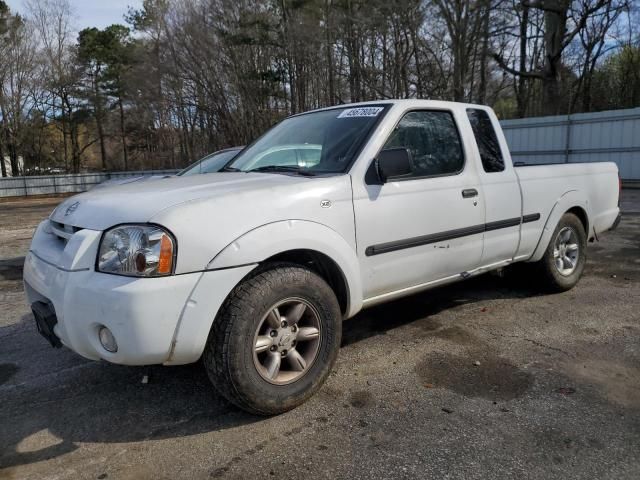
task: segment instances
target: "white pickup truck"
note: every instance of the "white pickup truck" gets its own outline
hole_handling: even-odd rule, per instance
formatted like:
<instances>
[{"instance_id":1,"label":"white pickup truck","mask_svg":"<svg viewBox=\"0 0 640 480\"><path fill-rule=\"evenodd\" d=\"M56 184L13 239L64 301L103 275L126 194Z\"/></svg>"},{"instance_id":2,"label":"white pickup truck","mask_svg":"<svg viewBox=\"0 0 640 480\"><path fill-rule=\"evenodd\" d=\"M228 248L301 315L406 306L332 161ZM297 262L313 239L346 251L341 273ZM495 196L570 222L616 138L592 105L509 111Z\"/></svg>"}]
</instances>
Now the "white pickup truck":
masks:
<instances>
[{"instance_id":1,"label":"white pickup truck","mask_svg":"<svg viewBox=\"0 0 640 480\"><path fill-rule=\"evenodd\" d=\"M514 167L496 115L485 106L422 100L396 100L344 105L296 115L285 119L247 147L219 173L163 179L96 190L66 199L36 230L24 267L25 291L39 330L54 346L64 345L86 358L130 365L203 363L216 389L239 407L258 414L276 414L305 402L322 384L335 361L341 343L341 322L366 307L520 262L530 262L531 281L548 290L563 291L577 284L586 262L586 243L618 223L619 179L615 163L599 163Z\"/></svg>"}]
</instances>

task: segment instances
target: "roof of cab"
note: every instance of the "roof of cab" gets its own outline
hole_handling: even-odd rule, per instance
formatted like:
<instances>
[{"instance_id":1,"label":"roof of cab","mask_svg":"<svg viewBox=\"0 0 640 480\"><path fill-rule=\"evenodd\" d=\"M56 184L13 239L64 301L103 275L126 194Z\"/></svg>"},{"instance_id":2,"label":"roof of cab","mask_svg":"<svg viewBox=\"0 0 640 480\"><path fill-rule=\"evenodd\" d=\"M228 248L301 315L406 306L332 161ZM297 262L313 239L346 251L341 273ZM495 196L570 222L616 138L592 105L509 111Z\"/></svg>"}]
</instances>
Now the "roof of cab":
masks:
<instances>
[{"instance_id":1,"label":"roof of cab","mask_svg":"<svg viewBox=\"0 0 640 480\"><path fill-rule=\"evenodd\" d=\"M355 108L370 105L402 105L407 107L424 108L450 108L448 109L461 108L490 109L491 108L485 105L450 101L421 99L382 99L376 100L343 104L319 108L291 115L292 117L309 113L327 110L346 108Z\"/></svg>"}]
</instances>

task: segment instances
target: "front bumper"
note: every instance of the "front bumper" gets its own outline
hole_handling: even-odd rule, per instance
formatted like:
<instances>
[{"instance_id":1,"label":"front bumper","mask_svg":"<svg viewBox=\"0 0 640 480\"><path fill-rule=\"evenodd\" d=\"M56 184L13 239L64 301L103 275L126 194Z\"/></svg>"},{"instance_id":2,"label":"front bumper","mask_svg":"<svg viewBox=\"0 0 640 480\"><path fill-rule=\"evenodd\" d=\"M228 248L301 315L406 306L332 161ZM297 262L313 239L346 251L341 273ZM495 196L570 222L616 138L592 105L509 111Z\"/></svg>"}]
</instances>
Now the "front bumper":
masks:
<instances>
[{"instance_id":1,"label":"front bumper","mask_svg":"<svg viewBox=\"0 0 640 480\"><path fill-rule=\"evenodd\" d=\"M204 348L211 325L220 306L230 291L253 267L241 267L217 271L199 272L155 278L133 278L96 272L91 269L69 271L49 263L30 251L25 260L24 273L25 291L29 305L39 302L50 304L55 312L57 321L52 330L64 345L86 358L130 365L171 364L191 363L198 360ZM99 340L98 332L103 325L110 329L117 342L118 350L112 353L103 348Z\"/></svg>"}]
</instances>

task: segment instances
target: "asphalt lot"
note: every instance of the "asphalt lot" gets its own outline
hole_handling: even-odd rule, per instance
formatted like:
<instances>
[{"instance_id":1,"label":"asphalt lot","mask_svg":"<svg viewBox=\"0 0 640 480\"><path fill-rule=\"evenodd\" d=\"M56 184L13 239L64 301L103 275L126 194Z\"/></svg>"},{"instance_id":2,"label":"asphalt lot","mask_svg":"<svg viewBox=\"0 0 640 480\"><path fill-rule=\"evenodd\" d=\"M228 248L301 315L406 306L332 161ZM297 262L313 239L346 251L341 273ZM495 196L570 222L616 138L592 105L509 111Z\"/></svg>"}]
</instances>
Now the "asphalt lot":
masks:
<instances>
[{"instance_id":1,"label":"asphalt lot","mask_svg":"<svg viewBox=\"0 0 640 480\"><path fill-rule=\"evenodd\" d=\"M61 199L0 202L0 478L32 479L293 478L541 478L640 478L640 190L625 190L622 205L626 214L618 230L602 236L600 243L591 245L584 278L572 292L540 296L529 284L488 275L365 311L344 324L344 343L335 369L323 389L309 402L292 412L273 418L255 417L234 409L217 395L199 364L182 367L125 367L87 361L67 350L54 350L37 334L22 292L21 267L34 227Z\"/></svg>"}]
</instances>

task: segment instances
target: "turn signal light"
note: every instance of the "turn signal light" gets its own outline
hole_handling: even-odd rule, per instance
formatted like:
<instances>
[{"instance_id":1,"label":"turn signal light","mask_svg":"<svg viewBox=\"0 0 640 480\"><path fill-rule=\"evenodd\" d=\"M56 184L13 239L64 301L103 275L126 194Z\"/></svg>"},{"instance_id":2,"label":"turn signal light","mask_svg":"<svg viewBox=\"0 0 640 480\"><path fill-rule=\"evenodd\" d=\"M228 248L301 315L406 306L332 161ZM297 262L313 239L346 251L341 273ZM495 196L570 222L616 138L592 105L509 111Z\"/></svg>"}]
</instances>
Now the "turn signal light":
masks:
<instances>
[{"instance_id":1,"label":"turn signal light","mask_svg":"<svg viewBox=\"0 0 640 480\"><path fill-rule=\"evenodd\" d=\"M173 253L173 249L172 242L169 237L165 234L163 234L161 240L160 248L160 252L157 272L160 274L167 274L171 273L172 267Z\"/></svg>"}]
</instances>

